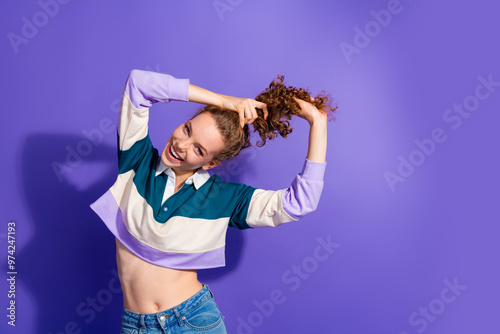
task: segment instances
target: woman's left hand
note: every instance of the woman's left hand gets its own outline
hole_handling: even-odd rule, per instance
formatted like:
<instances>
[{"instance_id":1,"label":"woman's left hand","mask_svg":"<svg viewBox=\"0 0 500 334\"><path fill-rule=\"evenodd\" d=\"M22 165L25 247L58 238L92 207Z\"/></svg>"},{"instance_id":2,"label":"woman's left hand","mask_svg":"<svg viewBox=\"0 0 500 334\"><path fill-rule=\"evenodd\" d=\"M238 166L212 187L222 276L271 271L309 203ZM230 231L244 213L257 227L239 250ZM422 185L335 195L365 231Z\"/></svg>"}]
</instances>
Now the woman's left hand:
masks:
<instances>
[{"instance_id":1,"label":"woman's left hand","mask_svg":"<svg viewBox=\"0 0 500 334\"><path fill-rule=\"evenodd\" d=\"M294 97L295 101L299 104L300 110L300 114L296 115L306 120L311 124L316 120L320 119L322 120L326 120L327 116L326 112L323 111L318 109L311 103L315 101L311 96L311 102L306 101L298 98Z\"/></svg>"},{"instance_id":2,"label":"woman's left hand","mask_svg":"<svg viewBox=\"0 0 500 334\"><path fill-rule=\"evenodd\" d=\"M326 163L327 133L327 115L325 111L319 109L311 103L294 97L294 98L299 105L301 109L298 116L307 120L310 125L309 138L308 153L306 158L310 161L322 163ZM313 97L310 102L314 102Z\"/></svg>"}]
</instances>

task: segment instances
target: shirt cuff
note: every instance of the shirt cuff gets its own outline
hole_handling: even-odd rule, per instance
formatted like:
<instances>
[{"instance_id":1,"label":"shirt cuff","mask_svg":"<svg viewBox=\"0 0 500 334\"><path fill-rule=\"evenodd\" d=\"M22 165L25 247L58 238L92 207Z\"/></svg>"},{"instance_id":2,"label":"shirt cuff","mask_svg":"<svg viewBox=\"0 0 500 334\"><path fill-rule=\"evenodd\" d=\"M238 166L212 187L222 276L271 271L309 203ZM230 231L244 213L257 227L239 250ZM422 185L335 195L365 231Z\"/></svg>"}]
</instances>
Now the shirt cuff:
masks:
<instances>
[{"instance_id":1,"label":"shirt cuff","mask_svg":"<svg viewBox=\"0 0 500 334\"><path fill-rule=\"evenodd\" d=\"M183 101L188 101L189 83L189 79L185 78L185 79L176 78L168 74L154 72L134 69L129 74L125 87L125 93L130 99L135 108L139 109L144 108L150 108L153 104L158 102L167 103L172 100Z\"/></svg>"},{"instance_id":2,"label":"shirt cuff","mask_svg":"<svg viewBox=\"0 0 500 334\"><path fill-rule=\"evenodd\" d=\"M188 102L189 82L190 83L189 79L184 79L176 78L172 77L169 83L169 89L168 91L170 95L168 100L172 100L183 101Z\"/></svg>"},{"instance_id":3,"label":"shirt cuff","mask_svg":"<svg viewBox=\"0 0 500 334\"><path fill-rule=\"evenodd\" d=\"M310 161L306 159L305 160L304 165L302 170L300 174L302 178L311 181L323 181L325 171L327 163L322 163Z\"/></svg>"}]
</instances>

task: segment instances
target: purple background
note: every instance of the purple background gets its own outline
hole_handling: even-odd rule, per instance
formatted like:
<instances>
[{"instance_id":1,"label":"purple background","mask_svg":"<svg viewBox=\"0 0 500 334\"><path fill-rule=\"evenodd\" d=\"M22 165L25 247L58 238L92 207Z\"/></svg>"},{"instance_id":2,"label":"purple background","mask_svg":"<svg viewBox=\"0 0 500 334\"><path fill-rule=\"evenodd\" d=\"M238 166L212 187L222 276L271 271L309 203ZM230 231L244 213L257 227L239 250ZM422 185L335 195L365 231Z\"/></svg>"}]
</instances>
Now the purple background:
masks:
<instances>
[{"instance_id":1,"label":"purple background","mask_svg":"<svg viewBox=\"0 0 500 334\"><path fill-rule=\"evenodd\" d=\"M190 79L193 84L224 94L254 98L278 74L285 74L286 84L331 92L339 106L337 121L329 123L327 167L322 198L317 211L301 220L278 228L228 232L227 267L200 272L200 279L210 286L226 320L229 333L382 333L387 334L430 333L498 333L500 305L499 232L499 135L500 87L479 90L485 97L459 127L443 118L454 104L473 103L480 76L500 82L499 7L494 1L403 0L385 28L376 23L372 13L388 9L388 1L263 1L115 1L95 2L73 1L55 6L48 0L50 16L37 1L4 1L0 4L2 96L2 201L0 239L2 277L6 277L7 222L16 221L16 327L7 326L7 280L0 279L0 333L119 333L122 297L116 290L114 238L88 205L110 187L116 176L116 132L102 131L102 142L86 146L84 131L95 131L109 119L116 125L118 101L130 69L152 70ZM222 168L218 170L231 180L266 189L286 188L302 166L307 149L308 127L301 119L293 120L294 131L287 140L276 140L261 150L252 148L238 159L232 175ZM201 106L194 103L175 102L151 108L150 130L154 145L161 149L173 129ZM420 164L391 190L384 173L397 173L402 158ZM427 140L438 127L447 138L429 154L419 153L415 140ZM64 164L69 150L88 148L87 155L67 166L60 181L53 169L54 162ZM346 58L341 49L342 42L353 45L358 41L358 52ZM331 255L320 248L318 238L338 244ZM356 35L355 27L370 32L370 43ZM447 289L447 281L462 286L454 293ZM24 43L14 46L8 37L25 38ZM279 303L267 301L280 290ZM37 32L24 27L36 22ZM96 298L95 310L86 304Z\"/></svg>"}]
</instances>

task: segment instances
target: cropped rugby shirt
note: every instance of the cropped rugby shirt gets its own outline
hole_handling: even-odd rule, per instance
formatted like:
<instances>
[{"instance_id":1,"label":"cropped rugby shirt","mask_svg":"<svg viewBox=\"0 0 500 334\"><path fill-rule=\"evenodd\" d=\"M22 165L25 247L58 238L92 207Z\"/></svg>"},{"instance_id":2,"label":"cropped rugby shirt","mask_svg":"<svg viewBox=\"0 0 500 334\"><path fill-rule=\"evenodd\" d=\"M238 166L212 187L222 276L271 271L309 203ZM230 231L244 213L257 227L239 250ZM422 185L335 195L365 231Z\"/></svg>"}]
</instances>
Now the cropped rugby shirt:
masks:
<instances>
[{"instance_id":1,"label":"cropped rugby shirt","mask_svg":"<svg viewBox=\"0 0 500 334\"><path fill-rule=\"evenodd\" d=\"M174 194L166 195L167 180L174 174L162 162L157 149L153 147L148 130L149 108L156 102L188 101L189 79L179 79L167 74L138 70L132 70L129 74L123 92L117 129L119 173L115 182L108 191L90 205L118 240L133 253L146 261L164 267L180 269L201 269L225 266L225 239L228 226L243 229L259 227L273 227L288 222L295 221L316 209L323 187L323 177L326 163L311 162L306 159L302 172L297 175L289 188L274 191L259 189L240 183L224 181L219 176L200 169Z\"/></svg>"}]
</instances>

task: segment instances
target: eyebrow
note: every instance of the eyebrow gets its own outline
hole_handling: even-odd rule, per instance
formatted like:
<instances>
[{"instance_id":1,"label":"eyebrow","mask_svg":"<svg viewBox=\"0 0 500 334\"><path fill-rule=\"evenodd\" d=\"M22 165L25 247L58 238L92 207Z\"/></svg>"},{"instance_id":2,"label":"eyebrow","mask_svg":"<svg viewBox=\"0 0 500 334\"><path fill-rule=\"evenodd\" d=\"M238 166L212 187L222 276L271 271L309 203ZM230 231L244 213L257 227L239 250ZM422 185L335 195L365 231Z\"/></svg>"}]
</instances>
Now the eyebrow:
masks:
<instances>
[{"instance_id":1,"label":"eyebrow","mask_svg":"<svg viewBox=\"0 0 500 334\"><path fill-rule=\"evenodd\" d=\"M186 122L186 123L188 126L190 130L190 131L192 135L192 127L190 119L189 121ZM206 154L208 154L207 150L201 145L202 144L197 143L198 147L199 145L200 147L204 152Z\"/></svg>"}]
</instances>

